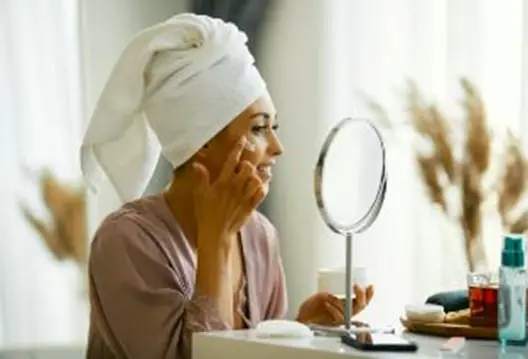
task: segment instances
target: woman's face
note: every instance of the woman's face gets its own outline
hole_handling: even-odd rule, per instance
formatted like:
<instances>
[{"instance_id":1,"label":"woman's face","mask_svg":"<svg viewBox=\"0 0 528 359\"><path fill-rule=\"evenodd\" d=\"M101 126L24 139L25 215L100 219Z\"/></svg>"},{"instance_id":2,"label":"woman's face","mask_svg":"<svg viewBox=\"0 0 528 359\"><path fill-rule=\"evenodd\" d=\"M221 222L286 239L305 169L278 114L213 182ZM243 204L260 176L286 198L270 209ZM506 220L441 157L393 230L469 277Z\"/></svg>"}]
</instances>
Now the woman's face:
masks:
<instances>
[{"instance_id":1,"label":"woman's face","mask_svg":"<svg viewBox=\"0 0 528 359\"><path fill-rule=\"evenodd\" d=\"M267 188L272 178L272 171L275 164L276 158L282 154L283 148L276 133L278 126L275 107L269 97L265 96L260 98L248 107L223 130L214 138L210 141L205 149L202 149L202 155L200 161L209 169L212 182L218 176L227 157L233 149L236 142L244 135L248 141L250 149L245 149L240 160L246 160L254 165L258 175Z\"/></svg>"}]
</instances>

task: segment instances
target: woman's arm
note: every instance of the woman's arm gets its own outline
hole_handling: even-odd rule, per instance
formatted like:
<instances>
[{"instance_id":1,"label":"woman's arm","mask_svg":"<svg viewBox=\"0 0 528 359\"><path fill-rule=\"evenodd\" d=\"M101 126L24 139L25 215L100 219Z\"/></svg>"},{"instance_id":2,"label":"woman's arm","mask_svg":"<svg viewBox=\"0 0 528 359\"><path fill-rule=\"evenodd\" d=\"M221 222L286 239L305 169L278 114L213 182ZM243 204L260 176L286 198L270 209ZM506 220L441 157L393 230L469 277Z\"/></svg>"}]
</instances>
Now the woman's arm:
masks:
<instances>
[{"instance_id":1,"label":"woman's arm","mask_svg":"<svg viewBox=\"0 0 528 359\"><path fill-rule=\"evenodd\" d=\"M143 229L132 221L121 218L118 222L107 222L104 229L98 233L92 246L89 267L91 291L92 319L106 344L118 357L135 358L190 358L192 333L200 331L221 330L230 329L229 323L223 318L220 308L221 299L212 292L194 292L190 298L183 293L191 293L190 288L186 288L181 273L177 273L160 247ZM122 227L125 220L126 230Z\"/></svg>"},{"instance_id":2,"label":"woman's arm","mask_svg":"<svg viewBox=\"0 0 528 359\"><path fill-rule=\"evenodd\" d=\"M197 250L197 263L195 292L203 296L216 299L219 317L225 322L233 326L233 296L231 272L227 270L230 260L231 252L231 248L219 249L212 248L209 246L199 246ZM197 243L213 243L207 234L198 238Z\"/></svg>"}]
</instances>

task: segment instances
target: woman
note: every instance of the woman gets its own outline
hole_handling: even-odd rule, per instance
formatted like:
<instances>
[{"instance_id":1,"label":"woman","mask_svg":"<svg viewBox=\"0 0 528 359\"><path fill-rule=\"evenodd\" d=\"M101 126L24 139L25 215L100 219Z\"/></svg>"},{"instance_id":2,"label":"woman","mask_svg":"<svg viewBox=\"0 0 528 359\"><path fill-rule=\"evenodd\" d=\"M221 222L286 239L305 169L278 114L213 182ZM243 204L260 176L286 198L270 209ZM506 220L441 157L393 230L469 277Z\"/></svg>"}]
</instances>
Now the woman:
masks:
<instances>
[{"instance_id":1,"label":"woman","mask_svg":"<svg viewBox=\"0 0 528 359\"><path fill-rule=\"evenodd\" d=\"M256 209L267 194L275 161L284 151L275 132L278 126L276 112L265 85L246 46L246 37L234 25L204 16L182 14L140 32L124 50L101 95L86 133L81 151L83 172L90 187L96 189L101 175L106 175L126 204L101 222L92 244L89 264L91 312L88 358L189 358L192 332L248 328L263 320L284 317L287 309L284 277L275 228ZM344 321L342 303L331 294L317 293L306 300L298 311L297 320L307 323L338 324ZM154 196L142 196L161 153L174 167L173 180L164 192ZM357 288L353 312L360 312L369 303L373 290Z\"/></svg>"}]
</instances>

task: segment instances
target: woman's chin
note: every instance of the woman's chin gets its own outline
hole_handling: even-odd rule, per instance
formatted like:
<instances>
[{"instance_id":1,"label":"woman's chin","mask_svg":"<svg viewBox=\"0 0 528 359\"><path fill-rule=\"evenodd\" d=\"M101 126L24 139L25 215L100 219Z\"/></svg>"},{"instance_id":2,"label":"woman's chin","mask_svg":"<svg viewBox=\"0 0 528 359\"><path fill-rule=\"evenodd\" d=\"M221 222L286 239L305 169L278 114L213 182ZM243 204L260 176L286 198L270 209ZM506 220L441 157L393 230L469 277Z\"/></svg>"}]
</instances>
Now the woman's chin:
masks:
<instances>
[{"instance_id":1,"label":"woman's chin","mask_svg":"<svg viewBox=\"0 0 528 359\"><path fill-rule=\"evenodd\" d=\"M263 189L264 195L262 199L261 203L265 200L269 193L269 187L270 189L269 182L263 182L261 188Z\"/></svg>"},{"instance_id":2,"label":"woman's chin","mask_svg":"<svg viewBox=\"0 0 528 359\"><path fill-rule=\"evenodd\" d=\"M273 174L268 170L260 170L262 171L258 171L258 176L262 182L262 183L267 184L269 184L271 181L273 177Z\"/></svg>"}]
</instances>

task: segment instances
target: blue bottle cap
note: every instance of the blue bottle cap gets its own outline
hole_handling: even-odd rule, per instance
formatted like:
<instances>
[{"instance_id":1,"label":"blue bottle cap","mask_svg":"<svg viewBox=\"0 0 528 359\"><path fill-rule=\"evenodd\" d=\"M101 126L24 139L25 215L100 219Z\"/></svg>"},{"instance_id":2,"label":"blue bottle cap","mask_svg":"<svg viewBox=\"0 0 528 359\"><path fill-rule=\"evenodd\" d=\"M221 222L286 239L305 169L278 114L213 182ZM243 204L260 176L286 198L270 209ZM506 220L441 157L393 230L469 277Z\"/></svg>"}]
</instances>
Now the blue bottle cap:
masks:
<instances>
[{"instance_id":1,"label":"blue bottle cap","mask_svg":"<svg viewBox=\"0 0 528 359\"><path fill-rule=\"evenodd\" d=\"M502 266L508 267L512 267L517 268L525 266L525 241L523 235L509 234L504 236L503 248L502 253Z\"/></svg>"}]
</instances>

